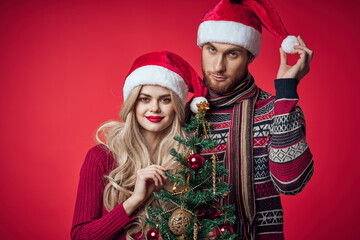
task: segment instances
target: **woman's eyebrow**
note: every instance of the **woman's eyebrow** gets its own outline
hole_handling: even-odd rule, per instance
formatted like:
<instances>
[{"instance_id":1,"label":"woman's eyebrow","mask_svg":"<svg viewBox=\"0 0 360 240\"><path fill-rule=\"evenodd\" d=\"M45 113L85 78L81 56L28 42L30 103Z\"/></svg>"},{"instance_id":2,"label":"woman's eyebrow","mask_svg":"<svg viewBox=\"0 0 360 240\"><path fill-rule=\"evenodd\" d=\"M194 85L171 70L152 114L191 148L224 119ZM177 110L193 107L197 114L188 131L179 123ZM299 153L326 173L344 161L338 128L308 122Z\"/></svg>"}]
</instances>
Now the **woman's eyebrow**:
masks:
<instances>
[{"instance_id":1,"label":"woman's eyebrow","mask_svg":"<svg viewBox=\"0 0 360 240\"><path fill-rule=\"evenodd\" d=\"M143 95L147 97L152 97L152 95L145 93L141 93L138 95ZM168 97L171 95L169 94L166 94L158 96L161 98L162 97Z\"/></svg>"}]
</instances>

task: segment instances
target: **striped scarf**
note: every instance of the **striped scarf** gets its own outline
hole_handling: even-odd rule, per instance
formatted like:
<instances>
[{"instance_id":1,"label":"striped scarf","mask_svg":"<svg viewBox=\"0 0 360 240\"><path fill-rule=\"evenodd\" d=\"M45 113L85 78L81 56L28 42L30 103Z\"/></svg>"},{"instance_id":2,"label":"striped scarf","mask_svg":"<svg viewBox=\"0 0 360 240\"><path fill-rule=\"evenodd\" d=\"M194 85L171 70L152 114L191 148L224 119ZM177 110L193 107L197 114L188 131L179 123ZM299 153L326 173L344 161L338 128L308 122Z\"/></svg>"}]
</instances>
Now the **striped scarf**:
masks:
<instances>
[{"instance_id":1,"label":"striped scarf","mask_svg":"<svg viewBox=\"0 0 360 240\"><path fill-rule=\"evenodd\" d=\"M253 120L255 104L259 91L252 76L248 73L240 85L228 95L221 95L209 90L208 99L210 103L210 107L213 106L220 107L233 105L231 121L231 125L227 142L226 158L230 161L232 166L230 171L231 179L233 179L232 186L232 194L237 213L239 213L241 224L237 224L237 233L245 239L254 239L255 235L255 201L253 177Z\"/></svg>"}]
</instances>

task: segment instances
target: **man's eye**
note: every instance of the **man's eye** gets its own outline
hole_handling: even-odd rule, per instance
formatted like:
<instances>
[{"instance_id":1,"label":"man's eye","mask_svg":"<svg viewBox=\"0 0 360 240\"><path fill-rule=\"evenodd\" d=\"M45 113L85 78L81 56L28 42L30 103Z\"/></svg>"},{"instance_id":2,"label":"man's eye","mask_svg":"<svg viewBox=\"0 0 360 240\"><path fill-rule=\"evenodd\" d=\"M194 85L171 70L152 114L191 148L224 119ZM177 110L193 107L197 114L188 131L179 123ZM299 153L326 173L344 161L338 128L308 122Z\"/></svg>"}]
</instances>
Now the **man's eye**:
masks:
<instances>
[{"instance_id":1,"label":"man's eye","mask_svg":"<svg viewBox=\"0 0 360 240\"><path fill-rule=\"evenodd\" d=\"M235 52L231 52L230 51L229 56L233 57L237 57L239 55Z\"/></svg>"},{"instance_id":2,"label":"man's eye","mask_svg":"<svg viewBox=\"0 0 360 240\"><path fill-rule=\"evenodd\" d=\"M215 48L211 47L209 49L210 52L215 52L216 51Z\"/></svg>"}]
</instances>

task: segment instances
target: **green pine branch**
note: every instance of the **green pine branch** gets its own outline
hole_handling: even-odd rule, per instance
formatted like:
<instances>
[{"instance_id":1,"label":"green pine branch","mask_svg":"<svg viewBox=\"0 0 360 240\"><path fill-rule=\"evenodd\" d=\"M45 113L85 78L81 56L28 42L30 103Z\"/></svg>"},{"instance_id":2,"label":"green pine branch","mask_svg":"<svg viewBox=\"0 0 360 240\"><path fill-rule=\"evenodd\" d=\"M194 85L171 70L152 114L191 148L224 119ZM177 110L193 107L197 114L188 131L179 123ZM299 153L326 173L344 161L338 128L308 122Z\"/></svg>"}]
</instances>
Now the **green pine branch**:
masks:
<instances>
[{"instance_id":1,"label":"green pine branch","mask_svg":"<svg viewBox=\"0 0 360 240\"><path fill-rule=\"evenodd\" d=\"M182 168L173 173L167 172L165 173L170 181L177 185L175 192L170 192L163 190L154 193L154 197L161 200L166 207L148 208L147 211L149 216L145 221L150 227L158 229L163 239L178 239L179 236L174 235L171 231L168 224L172 214L172 210L182 208L192 213L190 221L192 223L186 227L185 239L194 239L194 226L196 222L199 226L197 236L200 239L205 238L207 234L213 231L222 225L230 225L234 223L236 218L234 214L234 206L218 206L217 204L220 199L229 194L231 186L223 181L228 173L228 171L221 162L216 162L216 175L215 194L213 191L213 164L212 160L205 160L203 166L197 170L192 169L187 163L189 155L195 153L201 155L202 151L215 149L218 145L215 141L208 137L215 126L211 126L205 120L201 114L196 117L192 117L189 123L185 125L184 129L187 134L186 139L178 136L174 139L186 147L188 151L184 154L172 149L170 153L174 158L174 160L180 163ZM198 214L205 209L211 209L219 212L215 217L211 215L200 215ZM235 239L237 236L226 231L222 234L225 239Z\"/></svg>"}]
</instances>

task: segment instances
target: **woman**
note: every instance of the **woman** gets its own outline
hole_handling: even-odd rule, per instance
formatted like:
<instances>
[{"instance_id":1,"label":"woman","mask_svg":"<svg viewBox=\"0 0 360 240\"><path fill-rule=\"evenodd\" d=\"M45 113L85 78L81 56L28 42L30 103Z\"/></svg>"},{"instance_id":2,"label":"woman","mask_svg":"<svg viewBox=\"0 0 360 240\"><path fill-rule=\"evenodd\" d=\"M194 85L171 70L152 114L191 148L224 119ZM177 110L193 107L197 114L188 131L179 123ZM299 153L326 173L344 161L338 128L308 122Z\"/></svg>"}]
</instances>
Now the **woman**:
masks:
<instances>
[{"instance_id":1,"label":"woman","mask_svg":"<svg viewBox=\"0 0 360 240\"><path fill-rule=\"evenodd\" d=\"M173 138L177 135L183 134L181 127L184 120L184 108L187 98L188 91L194 92L195 99L191 104L193 110L196 103L205 100L206 89L196 73L189 64L176 54L168 52L154 52L142 56L136 59L125 81L123 90L124 104L119 115L122 122L112 120L100 127L97 133L97 140L100 144L89 150L81 170L80 178L71 234L72 239L142 239L146 233L144 221L147 206L155 206L160 203L152 197L152 193L163 187L170 187L164 172L175 169L176 165L169 153L171 148L181 150L179 145Z\"/></svg>"}]
</instances>

